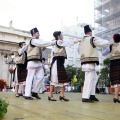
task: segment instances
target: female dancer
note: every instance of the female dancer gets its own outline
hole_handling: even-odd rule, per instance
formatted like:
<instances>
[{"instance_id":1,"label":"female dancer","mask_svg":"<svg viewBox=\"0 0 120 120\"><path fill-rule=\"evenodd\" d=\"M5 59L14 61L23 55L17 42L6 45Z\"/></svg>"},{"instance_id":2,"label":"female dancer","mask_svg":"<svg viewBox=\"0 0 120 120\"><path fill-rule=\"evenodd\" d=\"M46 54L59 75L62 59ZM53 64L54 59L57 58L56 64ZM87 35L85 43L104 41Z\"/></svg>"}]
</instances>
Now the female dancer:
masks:
<instances>
[{"instance_id":1,"label":"female dancer","mask_svg":"<svg viewBox=\"0 0 120 120\"><path fill-rule=\"evenodd\" d=\"M80 40L74 41L70 41L70 40L68 41L63 39L63 37L61 33L61 31L55 31L53 34L53 35L55 38L56 42L54 47L55 47L53 54L53 58L51 66L50 77L50 82L51 80L50 87L50 96L48 96L48 100L52 101L56 101L57 100L53 98L53 94L54 86L57 87L57 86L61 87L59 99L61 100L68 101L70 100L66 98L64 94L65 89L65 85L68 85L69 83L67 74L65 70L64 65L65 59L67 59L67 55L66 52L65 47L70 47L68 46L74 45L74 43L80 42Z\"/></svg>"}]
</instances>

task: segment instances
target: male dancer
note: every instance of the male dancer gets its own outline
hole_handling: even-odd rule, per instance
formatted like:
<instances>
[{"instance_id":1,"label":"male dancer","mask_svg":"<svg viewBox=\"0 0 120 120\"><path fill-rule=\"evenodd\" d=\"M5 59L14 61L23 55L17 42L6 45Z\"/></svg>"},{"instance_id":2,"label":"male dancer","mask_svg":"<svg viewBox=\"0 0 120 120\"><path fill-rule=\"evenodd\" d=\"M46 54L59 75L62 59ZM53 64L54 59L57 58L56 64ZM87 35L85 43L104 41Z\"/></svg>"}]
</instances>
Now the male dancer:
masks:
<instances>
[{"instance_id":1,"label":"male dancer","mask_svg":"<svg viewBox=\"0 0 120 120\"><path fill-rule=\"evenodd\" d=\"M49 46L54 45L54 42L53 41L51 42L40 40L39 37L40 36L39 32L37 28L33 28L31 31L32 39L31 39L28 47L27 56L28 63L27 66L28 71L26 81L25 95L25 99L32 100L34 99L32 97L38 98L36 99L41 99L38 95L39 89L42 83L42 81L44 77L44 73L43 66L41 62L42 56L41 47L45 47ZM32 96L31 98L31 92L32 82L34 86L32 90Z\"/></svg>"},{"instance_id":2,"label":"male dancer","mask_svg":"<svg viewBox=\"0 0 120 120\"><path fill-rule=\"evenodd\" d=\"M93 37L92 36L92 31L90 27L88 26L90 25L86 25L84 28L85 35L82 40L81 43L80 52L80 56L82 68L82 71L86 72L85 73L85 78L82 97L82 102L90 102L99 101L95 96L95 92L96 84L98 80L98 79L95 69L95 65L97 64L98 66L99 62L99 57L98 52L96 47L101 47L108 46L110 45L109 41L100 39Z\"/></svg>"}]
</instances>

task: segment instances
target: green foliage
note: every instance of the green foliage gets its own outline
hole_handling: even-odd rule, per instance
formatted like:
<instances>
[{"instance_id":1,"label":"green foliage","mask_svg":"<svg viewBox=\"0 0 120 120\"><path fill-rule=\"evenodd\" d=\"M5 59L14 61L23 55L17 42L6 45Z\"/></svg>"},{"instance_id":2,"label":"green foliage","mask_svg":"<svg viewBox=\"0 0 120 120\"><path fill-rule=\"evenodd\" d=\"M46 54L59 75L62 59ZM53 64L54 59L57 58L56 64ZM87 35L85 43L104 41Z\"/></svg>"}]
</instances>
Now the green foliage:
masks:
<instances>
[{"instance_id":1,"label":"green foliage","mask_svg":"<svg viewBox=\"0 0 120 120\"><path fill-rule=\"evenodd\" d=\"M106 68L107 67L109 70L110 68L110 59L108 58L103 61Z\"/></svg>"},{"instance_id":2,"label":"green foliage","mask_svg":"<svg viewBox=\"0 0 120 120\"><path fill-rule=\"evenodd\" d=\"M7 112L7 108L9 104L9 103L5 101L7 100L2 100L0 97L0 118L4 117L4 116Z\"/></svg>"},{"instance_id":3,"label":"green foliage","mask_svg":"<svg viewBox=\"0 0 120 120\"><path fill-rule=\"evenodd\" d=\"M68 77L69 81L71 81L71 79L72 79L75 74L76 76L76 72L77 68L75 67L72 66L74 65L67 65L66 70Z\"/></svg>"},{"instance_id":4,"label":"green foliage","mask_svg":"<svg viewBox=\"0 0 120 120\"><path fill-rule=\"evenodd\" d=\"M110 86L110 83L109 73L110 65L110 59L108 58L104 60L104 65L105 67L101 69L99 76L99 81L98 81L101 86L102 84L102 88L104 85L108 87Z\"/></svg>"},{"instance_id":5,"label":"green foliage","mask_svg":"<svg viewBox=\"0 0 120 120\"><path fill-rule=\"evenodd\" d=\"M83 72L81 68L78 68L77 71L78 84L81 86L83 86L85 77L85 72Z\"/></svg>"},{"instance_id":6,"label":"green foliage","mask_svg":"<svg viewBox=\"0 0 120 120\"><path fill-rule=\"evenodd\" d=\"M83 86L84 82L84 75L85 77L84 72L82 72L81 68L74 67L71 65L67 65L66 70L66 71L68 75L68 77L71 82L71 86ZM77 79L77 80L74 79L78 78Z\"/></svg>"}]
</instances>

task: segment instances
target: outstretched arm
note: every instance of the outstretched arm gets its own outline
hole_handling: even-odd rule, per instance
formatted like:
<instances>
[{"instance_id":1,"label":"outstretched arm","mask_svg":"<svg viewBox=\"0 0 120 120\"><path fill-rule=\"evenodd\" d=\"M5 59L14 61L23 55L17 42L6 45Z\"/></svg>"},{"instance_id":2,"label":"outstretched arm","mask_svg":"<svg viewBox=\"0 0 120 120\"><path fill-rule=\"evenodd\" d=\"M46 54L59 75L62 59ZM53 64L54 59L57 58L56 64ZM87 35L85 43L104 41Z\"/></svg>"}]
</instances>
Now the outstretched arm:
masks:
<instances>
[{"instance_id":1,"label":"outstretched arm","mask_svg":"<svg viewBox=\"0 0 120 120\"><path fill-rule=\"evenodd\" d=\"M110 47L109 46L104 50L102 51L102 55L105 56L109 54L110 52Z\"/></svg>"},{"instance_id":2,"label":"outstretched arm","mask_svg":"<svg viewBox=\"0 0 120 120\"><path fill-rule=\"evenodd\" d=\"M55 44L55 41L45 41L38 39L32 39L31 44L39 47L46 47L51 46Z\"/></svg>"},{"instance_id":3,"label":"outstretched arm","mask_svg":"<svg viewBox=\"0 0 120 120\"><path fill-rule=\"evenodd\" d=\"M98 47L105 47L110 45L110 42L107 40L98 38L94 38L93 41L94 45Z\"/></svg>"},{"instance_id":4,"label":"outstretched arm","mask_svg":"<svg viewBox=\"0 0 120 120\"><path fill-rule=\"evenodd\" d=\"M77 41L71 40L58 40L57 43L59 46L68 47L74 45L76 43L80 42L80 40L75 40Z\"/></svg>"}]
</instances>

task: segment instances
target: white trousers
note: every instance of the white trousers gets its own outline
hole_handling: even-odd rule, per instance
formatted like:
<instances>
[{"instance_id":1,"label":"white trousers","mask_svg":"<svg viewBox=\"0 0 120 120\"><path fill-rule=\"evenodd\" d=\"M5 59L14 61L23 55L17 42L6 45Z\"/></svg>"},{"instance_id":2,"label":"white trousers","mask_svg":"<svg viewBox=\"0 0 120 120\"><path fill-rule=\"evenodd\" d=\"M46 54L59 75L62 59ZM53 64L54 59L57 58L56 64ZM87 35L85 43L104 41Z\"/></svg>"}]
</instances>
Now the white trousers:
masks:
<instances>
[{"instance_id":1,"label":"white trousers","mask_svg":"<svg viewBox=\"0 0 120 120\"><path fill-rule=\"evenodd\" d=\"M42 85L40 86L39 93L41 93L46 90L45 85L45 77L42 82Z\"/></svg>"},{"instance_id":2,"label":"white trousers","mask_svg":"<svg viewBox=\"0 0 120 120\"><path fill-rule=\"evenodd\" d=\"M44 75L44 73L43 68L39 68L41 69L28 69L28 71L26 81L25 95L25 96L29 97L31 94L31 88L32 89L32 93L33 92L38 93L39 91L40 86L42 86L42 82ZM32 87L32 83L34 85L33 88L33 90Z\"/></svg>"},{"instance_id":3,"label":"white trousers","mask_svg":"<svg viewBox=\"0 0 120 120\"><path fill-rule=\"evenodd\" d=\"M96 72L94 71L88 71L90 72L85 72L85 78L83 90L82 98L89 99L90 95L95 95L96 86L97 80L98 82L98 77Z\"/></svg>"}]
</instances>

